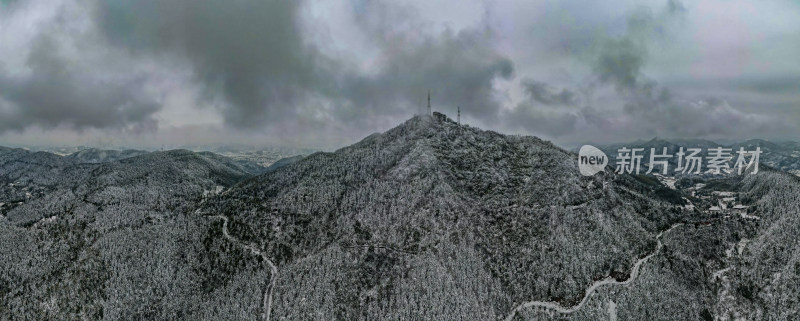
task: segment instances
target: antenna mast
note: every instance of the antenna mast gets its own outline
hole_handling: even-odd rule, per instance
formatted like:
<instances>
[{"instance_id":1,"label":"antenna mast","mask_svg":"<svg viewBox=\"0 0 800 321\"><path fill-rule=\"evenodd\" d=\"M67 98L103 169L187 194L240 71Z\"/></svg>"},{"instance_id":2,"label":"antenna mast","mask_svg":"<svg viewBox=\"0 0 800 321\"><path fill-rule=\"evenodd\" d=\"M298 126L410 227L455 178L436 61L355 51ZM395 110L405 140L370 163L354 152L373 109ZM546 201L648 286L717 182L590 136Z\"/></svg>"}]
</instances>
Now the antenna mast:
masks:
<instances>
[{"instance_id":1,"label":"antenna mast","mask_svg":"<svg viewBox=\"0 0 800 321\"><path fill-rule=\"evenodd\" d=\"M430 90L428 90L427 103L427 111L428 115L430 115L432 114L431 109L431 103Z\"/></svg>"},{"instance_id":2,"label":"antenna mast","mask_svg":"<svg viewBox=\"0 0 800 321\"><path fill-rule=\"evenodd\" d=\"M458 125L462 124L460 122L460 106L458 106L457 111L457 119Z\"/></svg>"}]
</instances>

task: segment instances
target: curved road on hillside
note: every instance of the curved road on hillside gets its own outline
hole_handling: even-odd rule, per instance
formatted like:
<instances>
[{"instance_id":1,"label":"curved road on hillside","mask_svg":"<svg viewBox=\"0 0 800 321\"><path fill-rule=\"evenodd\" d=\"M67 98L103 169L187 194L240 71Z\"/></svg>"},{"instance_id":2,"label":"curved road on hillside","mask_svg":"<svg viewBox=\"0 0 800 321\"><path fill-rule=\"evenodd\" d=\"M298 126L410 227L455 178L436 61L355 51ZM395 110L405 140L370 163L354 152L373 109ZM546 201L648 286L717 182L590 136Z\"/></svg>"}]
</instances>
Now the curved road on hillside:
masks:
<instances>
[{"instance_id":1,"label":"curved road on hillside","mask_svg":"<svg viewBox=\"0 0 800 321\"><path fill-rule=\"evenodd\" d=\"M269 321L271 312L272 298L276 281L277 281L278 271L276 266L266 253L262 252L257 246L243 242L234 237L229 234L228 227L229 220L226 216L219 214L220 215L210 216L222 219L223 221L222 231L225 238L231 242L239 245L247 249L252 253L261 257L268 265L270 269L270 279L269 284L263 295L263 304L262 317L263 321ZM207 199L204 198L199 204L198 207L202 207ZM218 195L225 195L232 190L228 189ZM195 214L201 214L201 208L198 208L195 212Z\"/></svg>"},{"instance_id":2,"label":"curved road on hillside","mask_svg":"<svg viewBox=\"0 0 800 321\"><path fill-rule=\"evenodd\" d=\"M642 264L655 255L658 254L663 246L661 239L662 235L683 224L684 223L678 223L673 225L668 229L659 233L656 237L657 243L657 247L652 253L639 260L634 264L630 277L624 281L618 281L611 277L607 277L594 283L587 289L583 298L579 304L571 307L564 307L557 303L549 301L532 301L521 304L514 309L504 321L512 321L517 312L522 309L534 307L541 307L547 309L553 310L559 313L568 314L575 312L582 308L588 301L596 290L600 287L606 285L626 285L637 279Z\"/></svg>"},{"instance_id":3,"label":"curved road on hillside","mask_svg":"<svg viewBox=\"0 0 800 321\"><path fill-rule=\"evenodd\" d=\"M228 229L229 219L223 215L217 215L213 217L221 218L223 222L222 230L224 237L233 243L237 244L249 250L254 254L262 257L265 262L269 265L271 271L269 284L263 295L263 308L262 317L264 321L269 321L270 317L272 300L272 296L275 285L277 279L278 271L276 266L268 256L254 245L245 243L230 235Z\"/></svg>"}]
</instances>

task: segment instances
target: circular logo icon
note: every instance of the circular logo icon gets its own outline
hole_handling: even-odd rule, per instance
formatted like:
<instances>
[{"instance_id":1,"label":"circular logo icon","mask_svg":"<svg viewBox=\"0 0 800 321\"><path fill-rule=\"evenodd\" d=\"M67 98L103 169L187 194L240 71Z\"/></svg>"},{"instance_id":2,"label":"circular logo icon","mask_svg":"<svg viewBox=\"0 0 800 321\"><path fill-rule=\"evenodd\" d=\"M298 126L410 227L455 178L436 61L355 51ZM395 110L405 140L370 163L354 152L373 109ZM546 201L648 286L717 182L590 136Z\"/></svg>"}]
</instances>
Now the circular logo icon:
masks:
<instances>
[{"instance_id":1,"label":"circular logo icon","mask_svg":"<svg viewBox=\"0 0 800 321\"><path fill-rule=\"evenodd\" d=\"M590 176L604 170L605 167L608 163L608 156L596 147L589 145L584 145L579 149L578 162L578 166L581 174L585 176Z\"/></svg>"}]
</instances>

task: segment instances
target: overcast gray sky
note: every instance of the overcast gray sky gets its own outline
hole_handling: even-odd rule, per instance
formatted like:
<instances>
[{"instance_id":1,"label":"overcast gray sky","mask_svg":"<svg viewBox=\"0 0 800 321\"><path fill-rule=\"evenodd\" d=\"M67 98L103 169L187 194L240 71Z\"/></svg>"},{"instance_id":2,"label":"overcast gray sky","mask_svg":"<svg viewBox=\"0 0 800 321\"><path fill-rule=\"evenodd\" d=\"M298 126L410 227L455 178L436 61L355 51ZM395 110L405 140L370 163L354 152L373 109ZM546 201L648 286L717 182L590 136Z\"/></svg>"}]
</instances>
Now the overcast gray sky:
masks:
<instances>
[{"instance_id":1,"label":"overcast gray sky","mask_svg":"<svg viewBox=\"0 0 800 321\"><path fill-rule=\"evenodd\" d=\"M427 90L433 93L433 109L453 116L460 105L464 123L506 133L535 135L558 143L623 141L661 137L724 139L758 138L800 140L800 3L793 1L712 0L708 1L519 1L465 0L429 1L315 0L297 1L243 0L0 0L0 144L124 146L151 148L171 146L226 143L293 146L329 149L348 145L374 132L387 130L422 110Z\"/></svg>"}]
</instances>

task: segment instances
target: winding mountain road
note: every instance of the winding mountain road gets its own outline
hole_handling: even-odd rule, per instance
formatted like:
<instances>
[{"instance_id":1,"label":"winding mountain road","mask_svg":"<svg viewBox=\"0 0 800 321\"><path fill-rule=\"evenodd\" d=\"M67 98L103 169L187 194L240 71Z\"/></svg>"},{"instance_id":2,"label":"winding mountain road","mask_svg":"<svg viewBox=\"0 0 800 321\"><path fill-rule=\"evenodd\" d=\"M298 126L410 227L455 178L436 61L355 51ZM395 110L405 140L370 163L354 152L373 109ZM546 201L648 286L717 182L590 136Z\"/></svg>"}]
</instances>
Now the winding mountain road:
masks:
<instances>
[{"instance_id":1,"label":"winding mountain road","mask_svg":"<svg viewBox=\"0 0 800 321\"><path fill-rule=\"evenodd\" d=\"M269 321L270 317L272 301L272 296L275 285L277 279L278 271L276 266L268 256L254 245L242 242L229 234L228 227L229 219L223 215L217 215L213 216L222 219L223 221L222 231L225 238L231 242L239 245L247 249L256 255L261 256L264 261L269 265L271 271L269 284L263 295L263 306L262 317L264 321Z\"/></svg>"},{"instance_id":2,"label":"winding mountain road","mask_svg":"<svg viewBox=\"0 0 800 321\"><path fill-rule=\"evenodd\" d=\"M504 321L512 321L517 312L525 308L538 307L553 310L559 313L568 314L578 311L586 304L596 290L600 287L606 285L626 285L632 282L638 277L640 269L643 263L660 252L663 245L661 241L661 236L684 223L676 223L666 230L661 232L656 236L657 246L655 250L650 254L640 259L634 265L630 277L624 281L618 281L611 277L607 277L594 283L587 289L581 302L574 306L570 307L564 307L557 303L549 301L532 301L521 304L516 307Z\"/></svg>"}]
</instances>

